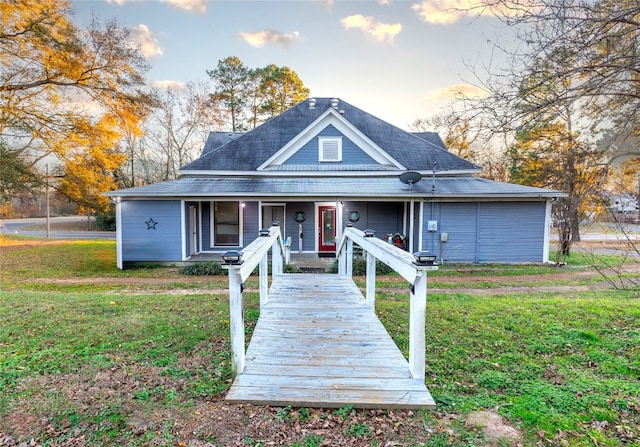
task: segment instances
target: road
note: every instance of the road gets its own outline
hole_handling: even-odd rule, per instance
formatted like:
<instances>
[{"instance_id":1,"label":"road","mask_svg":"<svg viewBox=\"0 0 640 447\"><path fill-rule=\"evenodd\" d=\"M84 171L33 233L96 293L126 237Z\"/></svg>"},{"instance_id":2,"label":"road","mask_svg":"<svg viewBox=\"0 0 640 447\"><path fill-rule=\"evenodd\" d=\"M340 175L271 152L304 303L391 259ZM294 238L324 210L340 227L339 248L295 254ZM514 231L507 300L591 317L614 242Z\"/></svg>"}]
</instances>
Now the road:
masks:
<instances>
[{"instance_id":1,"label":"road","mask_svg":"<svg viewBox=\"0 0 640 447\"><path fill-rule=\"evenodd\" d=\"M46 237L46 230L25 230L24 228L46 225L46 218L29 218L27 219L12 219L0 220L0 233L7 235L17 235L44 238ZM55 239L90 239L115 240L115 232L89 231L52 231L50 233L50 238ZM66 217L53 217L49 219L52 226L57 223L65 223L86 221L86 216L70 216Z\"/></svg>"}]
</instances>

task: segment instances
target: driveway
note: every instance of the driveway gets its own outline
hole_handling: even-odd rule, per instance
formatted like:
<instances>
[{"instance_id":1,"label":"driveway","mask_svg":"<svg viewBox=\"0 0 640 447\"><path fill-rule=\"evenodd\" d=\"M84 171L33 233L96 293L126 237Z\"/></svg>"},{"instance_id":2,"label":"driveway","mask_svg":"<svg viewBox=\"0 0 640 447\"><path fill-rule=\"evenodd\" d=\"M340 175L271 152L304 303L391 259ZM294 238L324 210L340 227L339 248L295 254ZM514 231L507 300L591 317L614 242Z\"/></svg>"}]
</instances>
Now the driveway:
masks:
<instances>
[{"instance_id":1,"label":"driveway","mask_svg":"<svg viewBox=\"0 0 640 447\"><path fill-rule=\"evenodd\" d=\"M54 229L56 225L68 223L82 222L86 222L87 216L66 216L64 217L54 217L50 218L50 223L51 229L50 234L50 238L55 239L90 239L115 240L115 232L89 231L71 231L65 230L59 231ZM0 233L7 235L16 235L43 238L46 238L46 218L29 218L27 219L10 219L0 220ZM38 227L38 229L33 229L33 227Z\"/></svg>"}]
</instances>

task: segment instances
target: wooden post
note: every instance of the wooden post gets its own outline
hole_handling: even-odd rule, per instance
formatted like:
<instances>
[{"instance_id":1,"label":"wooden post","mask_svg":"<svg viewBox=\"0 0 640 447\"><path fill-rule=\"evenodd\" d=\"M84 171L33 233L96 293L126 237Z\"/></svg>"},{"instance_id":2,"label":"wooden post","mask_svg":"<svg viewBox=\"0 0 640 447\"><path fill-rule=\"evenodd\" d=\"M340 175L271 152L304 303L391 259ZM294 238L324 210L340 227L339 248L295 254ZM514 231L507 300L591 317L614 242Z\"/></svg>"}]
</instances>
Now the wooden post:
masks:
<instances>
[{"instance_id":1,"label":"wooden post","mask_svg":"<svg viewBox=\"0 0 640 447\"><path fill-rule=\"evenodd\" d=\"M272 246L272 275L279 275L283 273L283 267L282 250L280 244L280 240L276 239Z\"/></svg>"},{"instance_id":2,"label":"wooden post","mask_svg":"<svg viewBox=\"0 0 640 447\"><path fill-rule=\"evenodd\" d=\"M376 257L367 251L366 260L366 295L367 303L370 307L375 308L375 300L376 266Z\"/></svg>"},{"instance_id":3,"label":"wooden post","mask_svg":"<svg viewBox=\"0 0 640 447\"><path fill-rule=\"evenodd\" d=\"M409 336L409 369L412 376L417 379L424 379L425 375L425 326L426 310L427 288L427 279L426 272L422 275L418 276L411 287L410 298L410 313Z\"/></svg>"},{"instance_id":4,"label":"wooden post","mask_svg":"<svg viewBox=\"0 0 640 447\"><path fill-rule=\"evenodd\" d=\"M260 303L261 308L268 303L268 260L267 256L263 256L260 261L259 270L259 281Z\"/></svg>"},{"instance_id":5,"label":"wooden post","mask_svg":"<svg viewBox=\"0 0 640 447\"><path fill-rule=\"evenodd\" d=\"M288 265L290 264L291 248L291 237L288 237L285 241L285 264Z\"/></svg>"},{"instance_id":6,"label":"wooden post","mask_svg":"<svg viewBox=\"0 0 640 447\"><path fill-rule=\"evenodd\" d=\"M350 276L354 275L353 274L353 240L349 238L347 238L346 255L346 274Z\"/></svg>"},{"instance_id":7,"label":"wooden post","mask_svg":"<svg viewBox=\"0 0 640 447\"><path fill-rule=\"evenodd\" d=\"M244 323L243 306L242 281L239 268L229 268L229 288L230 304L230 331L232 354L232 376L234 377L243 372L245 364L245 340Z\"/></svg>"}]
</instances>

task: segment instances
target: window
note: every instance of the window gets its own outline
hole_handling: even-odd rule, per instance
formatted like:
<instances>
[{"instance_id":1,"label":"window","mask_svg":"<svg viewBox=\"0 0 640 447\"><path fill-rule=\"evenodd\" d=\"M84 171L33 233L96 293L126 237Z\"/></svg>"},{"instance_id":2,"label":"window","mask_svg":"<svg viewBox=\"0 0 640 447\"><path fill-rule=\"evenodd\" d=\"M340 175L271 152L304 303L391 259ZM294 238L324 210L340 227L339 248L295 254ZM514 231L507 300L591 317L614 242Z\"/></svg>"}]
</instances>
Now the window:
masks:
<instances>
[{"instance_id":1,"label":"window","mask_svg":"<svg viewBox=\"0 0 640 447\"><path fill-rule=\"evenodd\" d=\"M212 202L213 216L213 246L240 246L240 207L238 202Z\"/></svg>"},{"instance_id":2,"label":"window","mask_svg":"<svg viewBox=\"0 0 640 447\"><path fill-rule=\"evenodd\" d=\"M342 161L342 137L319 137L319 162L338 162Z\"/></svg>"}]
</instances>

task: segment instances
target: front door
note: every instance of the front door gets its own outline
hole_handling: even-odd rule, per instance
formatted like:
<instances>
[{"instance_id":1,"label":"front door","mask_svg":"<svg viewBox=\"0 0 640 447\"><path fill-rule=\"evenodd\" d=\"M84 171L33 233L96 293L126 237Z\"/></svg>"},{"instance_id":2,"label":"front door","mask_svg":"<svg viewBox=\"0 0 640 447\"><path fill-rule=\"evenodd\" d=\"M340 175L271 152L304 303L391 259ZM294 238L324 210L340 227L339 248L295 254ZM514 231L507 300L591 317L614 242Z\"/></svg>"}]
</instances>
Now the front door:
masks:
<instances>
[{"instance_id":1,"label":"front door","mask_svg":"<svg viewBox=\"0 0 640 447\"><path fill-rule=\"evenodd\" d=\"M320 253L335 253L336 249L336 206L319 206L319 245L318 245Z\"/></svg>"}]
</instances>

